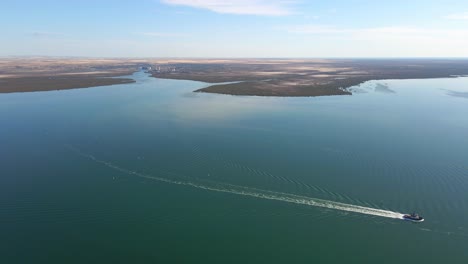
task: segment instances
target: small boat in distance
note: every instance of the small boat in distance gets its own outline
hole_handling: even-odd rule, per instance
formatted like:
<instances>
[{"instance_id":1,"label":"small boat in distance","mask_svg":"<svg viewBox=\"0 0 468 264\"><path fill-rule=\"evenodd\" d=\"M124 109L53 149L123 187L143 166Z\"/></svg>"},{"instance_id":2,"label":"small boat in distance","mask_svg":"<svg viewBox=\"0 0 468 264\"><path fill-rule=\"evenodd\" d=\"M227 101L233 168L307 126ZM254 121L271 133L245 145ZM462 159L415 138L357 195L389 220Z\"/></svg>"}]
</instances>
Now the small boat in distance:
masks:
<instances>
[{"instance_id":1,"label":"small boat in distance","mask_svg":"<svg viewBox=\"0 0 468 264\"><path fill-rule=\"evenodd\" d=\"M403 215L403 219L406 220L414 222L423 222L424 220L424 218L420 216L416 213L411 213L413 214L407 214Z\"/></svg>"}]
</instances>

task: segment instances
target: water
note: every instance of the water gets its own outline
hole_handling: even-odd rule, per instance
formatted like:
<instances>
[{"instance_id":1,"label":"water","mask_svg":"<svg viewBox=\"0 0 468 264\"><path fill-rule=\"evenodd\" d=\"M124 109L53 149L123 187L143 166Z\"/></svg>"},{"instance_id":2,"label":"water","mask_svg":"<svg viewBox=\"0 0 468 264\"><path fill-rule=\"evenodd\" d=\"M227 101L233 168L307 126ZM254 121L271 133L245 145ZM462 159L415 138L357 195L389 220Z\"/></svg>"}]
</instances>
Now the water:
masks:
<instances>
[{"instance_id":1,"label":"water","mask_svg":"<svg viewBox=\"0 0 468 264\"><path fill-rule=\"evenodd\" d=\"M468 136L468 99L464 96L468 91L468 78L371 81L353 89L356 95L309 98L246 97L190 93L207 85L199 82L153 79L140 72L134 74L135 84L49 92L0 94L0 242L0 263L173 262L220 263L365 263L369 262L390 263L415 261L429 263L466 263L468 259ZM426 218L424 223L414 224L400 220L401 214L416 211Z\"/></svg>"}]
</instances>

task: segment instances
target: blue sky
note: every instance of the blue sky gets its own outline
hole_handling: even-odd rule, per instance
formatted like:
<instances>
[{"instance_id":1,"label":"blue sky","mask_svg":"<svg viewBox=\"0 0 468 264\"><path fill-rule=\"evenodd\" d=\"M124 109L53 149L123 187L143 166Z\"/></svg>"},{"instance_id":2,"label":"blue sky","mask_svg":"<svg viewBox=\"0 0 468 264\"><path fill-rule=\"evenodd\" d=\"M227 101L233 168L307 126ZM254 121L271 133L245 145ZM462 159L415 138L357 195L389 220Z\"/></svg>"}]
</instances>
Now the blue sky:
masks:
<instances>
[{"instance_id":1,"label":"blue sky","mask_svg":"<svg viewBox=\"0 0 468 264\"><path fill-rule=\"evenodd\" d=\"M349 1L257 0L174 0L104 1L5 0L0 5L0 22L2 27L0 56L23 55L114 57L468 57L468 1L431 1L407 0L379 1L353 0Z\"/></svg>"}]
</instances>

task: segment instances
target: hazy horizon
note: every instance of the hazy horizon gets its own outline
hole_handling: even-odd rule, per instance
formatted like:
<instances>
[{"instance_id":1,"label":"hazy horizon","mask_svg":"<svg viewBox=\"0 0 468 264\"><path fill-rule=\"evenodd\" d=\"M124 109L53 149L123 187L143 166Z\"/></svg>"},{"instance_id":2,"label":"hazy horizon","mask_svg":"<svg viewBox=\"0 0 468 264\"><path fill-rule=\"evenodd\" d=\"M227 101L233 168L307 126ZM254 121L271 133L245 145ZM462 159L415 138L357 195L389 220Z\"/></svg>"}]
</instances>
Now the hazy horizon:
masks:
<instances>
[{"instance_id":1,"label":"hazy horizon","mask_svg":"<svg viewBox=\"0 0 468 264\"><path fill-rule=\"evenodd\" d=\"M388 60L409 60L413 59L424 60L428 60L432 59L439 60L444 59L457 60L461 60L468 59L468 56L456 57L429 57L425 56L417 57L370 57L351 57L353 56L345 57L207 57L209 56L201 57L196 57L158 56L89 56L81 56L65 55L61 56L57 55L42 55L33 54L29 55L10 55L0 56L0 58L43 58L72 59L80 58L81 59L128 59L132 60L145 59L161 59L182 60L186 59L201 60L303 60L313 60L317 59L330 60L341 60L339 59L348 60L363 59L376 60L383 59Z\"/></svg>"},{"instance_id":2,"label":"hazy horizon","mask_svg":"<svg viewBox=\"0 0 468 264\"><path fill-rule=\"evenodd\" d=\"M368 1L333 1L325 3L303 1L259 0L250 1L242 0L226 2L219 0L146 0L136 3L124 3L112 1L101 1L97 3L88 0L74 3L53 0L36 2L30 1L3 3L0 21L9 26L3 29L0 39L2 43L1 56L118 57L144 58L151 57L180 58L373 58L468 57L468 4L464 1L450 1L442 3L434 1L394 1L387 3Z\"/></svg>"}]
</instances>

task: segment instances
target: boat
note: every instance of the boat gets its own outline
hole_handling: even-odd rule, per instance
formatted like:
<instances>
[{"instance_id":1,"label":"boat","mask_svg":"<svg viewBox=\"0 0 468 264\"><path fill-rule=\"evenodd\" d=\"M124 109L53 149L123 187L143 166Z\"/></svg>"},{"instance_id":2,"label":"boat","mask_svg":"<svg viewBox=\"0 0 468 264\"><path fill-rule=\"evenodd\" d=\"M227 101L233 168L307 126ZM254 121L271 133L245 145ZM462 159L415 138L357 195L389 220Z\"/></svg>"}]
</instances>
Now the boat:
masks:
<instances>
[{"instance_id":1,"label":"boat","mask_svg":"<svg viewBox=\"0 0 468 264\"><path fill-rule=\"evenodd\" d=\"M403 219L406 220L414 222L423 222L424 220L425 219L416 213L411 213L413 214L407 214L403 215Z\"/></svg>"}]
</instances>

